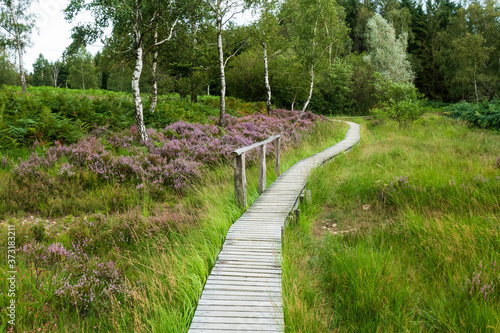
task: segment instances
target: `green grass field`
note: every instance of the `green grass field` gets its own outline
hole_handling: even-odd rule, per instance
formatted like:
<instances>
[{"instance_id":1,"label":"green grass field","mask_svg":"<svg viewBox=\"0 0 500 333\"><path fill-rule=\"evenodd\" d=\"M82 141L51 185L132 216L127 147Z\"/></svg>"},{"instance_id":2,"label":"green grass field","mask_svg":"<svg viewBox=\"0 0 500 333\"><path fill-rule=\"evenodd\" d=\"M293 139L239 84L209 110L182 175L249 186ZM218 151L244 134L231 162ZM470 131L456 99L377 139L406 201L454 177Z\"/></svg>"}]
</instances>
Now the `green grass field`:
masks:
<instances>
[{"instance_id":1,"label":"green grass field","mask_svg":"<svg viewBox=\"0 0 500 333\"><path fill-rule=\"evenodd\" d=\"M349 154L338 158L319 169L310 178L309 187L312 191L313 203L302 208L300 224L287 229L283 263L285 319L289 332L500 332L500 173L500 132L471 129L462 122L436 116L429 116L418 120L403 131L394 123L375 125L370 121L358 120L362 125L361 144Z\"/></svg>"}]
</instances>

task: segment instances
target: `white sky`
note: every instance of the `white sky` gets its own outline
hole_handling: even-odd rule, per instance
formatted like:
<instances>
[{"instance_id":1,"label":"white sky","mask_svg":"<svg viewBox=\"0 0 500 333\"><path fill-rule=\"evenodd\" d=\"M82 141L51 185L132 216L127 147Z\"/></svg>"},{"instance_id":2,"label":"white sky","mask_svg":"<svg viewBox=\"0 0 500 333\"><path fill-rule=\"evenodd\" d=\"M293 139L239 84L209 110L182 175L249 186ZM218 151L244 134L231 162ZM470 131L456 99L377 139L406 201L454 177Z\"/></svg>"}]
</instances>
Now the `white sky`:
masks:
<instances>
[{"instance_id":1,"label":"white sky","mask_svg":"<svg viewBox=\"0 0 500 333\"><path fill-rule=\"evenodd\" d=\"M63 10L68 6L70 0L41 0L32 6L32 12L38 15L35 26L39 30L34 32L31 39L32 43L31 47L26 49L24 57L24 66L30 73L33 70L32 65L38 57L41 52L46 59L52 62L61 58L64 51L71 43L71 34L72 24L68 23L64 18ZM102 45L93 45L86 47L93 55L102 48Z\"/></svg>"},{"instance_id":2,"label":"white sky","mask_svg":"<svg viewBox=\"0 0 500 333\"><path fill-rule=\"evenodd\" d=\"M24 56L24 67L28 72L32 73L33 69L33 64L41 52L47 60L51 62L61 59L63 51L71 44L71 34L72 24L68 23L64 18L63 10L68 6L70 0L38 0L40 1L32 6L32 12L38 15L35 26L39 30L34 32L31 39L32 43L31 47L26 48ZM238 15L234 19L239 23L247 23L253 20L250 12ZM93 54L102 49L103 45L99 42L94 45L87 46L87 50Z\"/></svg>"}]
</instances>

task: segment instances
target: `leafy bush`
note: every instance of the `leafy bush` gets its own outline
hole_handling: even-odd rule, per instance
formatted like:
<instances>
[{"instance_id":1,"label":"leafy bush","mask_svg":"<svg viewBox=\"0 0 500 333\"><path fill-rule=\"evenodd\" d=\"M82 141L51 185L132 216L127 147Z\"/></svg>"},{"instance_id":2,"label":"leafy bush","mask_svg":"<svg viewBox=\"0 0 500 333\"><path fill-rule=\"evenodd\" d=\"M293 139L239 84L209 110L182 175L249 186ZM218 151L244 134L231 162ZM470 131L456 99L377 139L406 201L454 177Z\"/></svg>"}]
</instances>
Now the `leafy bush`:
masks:
<instances>
[{"instance_id":1,"label":"leafy bush","mask_svg":"<svg viewBox=\"0 0 500 333\"><path fill-rule=\"evenodd\" d=\"M129 129L115 133L109 133L101 128L96 129L93 134L84 137L75 143L66 145L56 142L55 146L35 149L25 160L21 159L13 166L9 175L4 181L0 193L1 209L12 211L47 211L55 215L61 214L63 205L59 201L74 197L89 190L108 189L105 201L120 210L127 205L127 200L122 196L131 189L158 201L172 193L183 194L193 182L199 180L205 170L229 162L231 152L235 149L263 140L274 134L282 134L282 148L298 145L303 134L315 126L315 122L324 118L307 112L299 120L299 113L283 110L274 110L272 115L255 114L240 118L227 115L227 127L223 129L213 124L193 124L181 121L169 125L162 130L147 128L147 134L152 139L142 145L135 139L137 130L134 125ZM251 162L257 159L257 150L247 153L247 160ZM273 154L274 145L267 152ZM5 159L5 164L9 164L9 160Z\"/></svg>"},{"instance_id":2,"label":"leafy bush","mask_svg":"<svg viewBox=\"0 0 500 333\"><path fill-rule=\"evenodd\" d=\"M375 86L376 91L374 95L378 103L379 107L373 109L372 111L376 117L384 119L387 118L398 122L400 128L406 127L411 122L419 118L424 113L423 102L418 99L423 96L417 92L417 90L413 83L397 83L383 79L380 75L376 75Z\"/></svg>"},{"instance_id":3,"label":"leafy bush","mask_svg":"<svg viewBox=\"0 0 500 333\"><path fill-rule=\"evenodd\" d=\"M489 102L485 101L478 104L463 102L458 103L448 106L444 112L454 118L464 120L469 124L481 128L490 128L500 130L500 102L497 98Z\"/></svg>"}]
</instances>

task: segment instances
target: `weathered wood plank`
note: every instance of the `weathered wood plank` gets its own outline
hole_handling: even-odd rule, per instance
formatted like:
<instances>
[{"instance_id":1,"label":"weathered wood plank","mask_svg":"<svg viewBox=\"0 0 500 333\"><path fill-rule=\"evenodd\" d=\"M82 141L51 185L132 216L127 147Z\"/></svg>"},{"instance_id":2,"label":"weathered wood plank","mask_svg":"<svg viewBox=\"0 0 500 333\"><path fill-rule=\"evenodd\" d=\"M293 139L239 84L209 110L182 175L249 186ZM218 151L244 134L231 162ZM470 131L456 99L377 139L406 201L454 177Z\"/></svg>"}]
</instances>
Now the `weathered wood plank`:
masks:
<instances>
[{"instance_id":1,"label":"weathered wood plank","mask_svg":"<svg viewBox=\"0 0 500 333\"><path fill-rule=\"evenodd\" d=\"M344 141L322 152L300 162L282 174L272 185L265 189L265 172L259 176L260 181L258 189L262 194L229 230L217 262L208 278L189 331L191 333L214 332L284 332L284 327L281 290L281 230L290 212L297 208L300 193L305 189L306 181L311 169L320 165L334 156L346 151L359 141L359 126L350 122L351 126ZM265 144L260 143L262 156L260 163L265 163ZM279 173L279 156L276 156L275 172ZM244 151L239 152L244 161L244 152L260 145L256 144ZM239 176L241 185L246 186L246 179ZM246 209L246 195L244 201L242 208ZM238 204L242 203L244 199L238 199ZM276 144L281 144L277 139Z\"/></svg>"},{"instance_id":2,"label":"weathered wood plank","mask_svg":"<svg viewBox=\"0 0 500 333\"><path fill-rule=\"evenodd\" d=\"M269 312L248 312L226 311L222 312L210 311L197 311L197 315L204 317L212 317L210 316L221 318L227 317L232 318L230 317L253 318L271 318L277 320L283 320L282 314L275 313Z\"/></svg>"},{"instance_id":3,"label":"weathered wood plank","mask_svg":"<svg viewBox=\"0 0 500 333\"><path fill-rule=\"evenodd\" d=\"M246 331L261 332L279 332L279 324L271 325L245 324L225 324L217 323L213 324L209 323L193 323L190 327L197 328L202 328L207 329L209 328L218 330L225 329L229 329L234 331L238 331L242 329Z\"/></svg>"},{"instance_id":4,"label":"weathered wood plank","mask_svg":"<svg viewBox=\"0 0 500 333\"><path fill-rule=\"evenodd\" d=\"M246 209L247 202L246 193L246 188L247 184L246 182L245 159L245 155L243 154L235 157L234 162L234 176L235 196L238 206L242 209Z\"/></svg>"},{"instance_id":5,"label":"weathered wood plank","mask_svg":"<svg viewBox=\"0 0 500 333\"><path fill-rule=\"evenodd\" d=\"M246 324L253 325L251 324L268 325L279 325L280 320L272 317L227 317L205 316L197 316L193 321L193 323L214 323L237 324Z\"/></svg>"},{"instance_id":6,"label":"weathered wood plank","mask_svg":"<svg viewBox=\"0 0 500 333\"><path fill-rule=\"evenodd\" d=\"M260 150L259 155L260 153L259 160L259 177L258 188L259 194L261 194L265 191L266 185L266 144L260 146Z\"/></svg>"},{"instance_id":7,"label":"weathered wood plank","mask_svg":"<svg viewBox=\"0 0 500 333\"><path fill-rule=\"evenodd\" d=\"M245 297L246 296L254 296L261 295L267 296L271 298L276 297L281 297L281 290L277 291L270 291L262 292L258 290L227 290L214 289L210 290L204 290L202 295L232 295Z\"/></svg>"}]
</instances>

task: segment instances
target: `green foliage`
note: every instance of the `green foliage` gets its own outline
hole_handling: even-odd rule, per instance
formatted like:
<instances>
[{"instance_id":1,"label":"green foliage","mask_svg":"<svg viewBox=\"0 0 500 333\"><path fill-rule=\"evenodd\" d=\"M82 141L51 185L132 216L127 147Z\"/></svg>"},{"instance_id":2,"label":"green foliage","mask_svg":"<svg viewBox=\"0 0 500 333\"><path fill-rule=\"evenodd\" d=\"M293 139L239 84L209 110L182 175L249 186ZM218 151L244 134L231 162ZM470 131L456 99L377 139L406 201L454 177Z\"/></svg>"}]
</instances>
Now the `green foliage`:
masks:
<instances>
[{"instance_id":1,"label":"green foliage","mask_svg":"<svg viewBox=\"0 0 500 333\"><path fill-rule=\"evenodd\" d=\"M499 132L470 129L462 123L438 116L424 117L405 131L399 131L390 124L375 127L369 122L363 124L363 145L317 170L309 179L313 205L302 205L300 224L285 230L283 270L283 299L287 328L294 332L453 332L496 331L500 329L500 296L498 264L500 260L499 231L500 214L498 196L500 189L500 171L492 164L500 149Z\"/></svg>"},{"instance_id":2,"label":"green foliage","mask_svg":"<svg viewBox=\"0 0 500 333\"><path fill-rule=\"evenodd\" d=\"M19 79L18 76L17 72L14 70L13 66L14 66L9 60L9 59L4 51L3 52L0 46L0 85L15 85Z\"/></svg>"},{"instance_id":3,"label":"green foliage","mask_svg":"<svg viewBox=\"0 0 500 333\"><path fill-rule=\"evenodd\" d=\"M30 77L30 83L35 86L52 86L54 85L52 73L51 66L47 59L44 58L43 54L40 54L33 64L33 73Z\"/></svg>"},{"instance_id":4,"label":"green foliage","mask_svg":"<svg viewBox=\"0 0 500 333\"><path fill-rule=\"evenodd\" d=\"M419 101L419 97L423 97L417 90L413 83L397 83L385 80L379 76L376 76L375 88L375 92L374 96L379 103L379 107L372 110L375 115L380 118L386 118L397 121L400 128L406 127L409 123L414 121L420 117L425 111L423 107L423 101Z\"/></svg>"},{"instance_id":5,"label":"green foliage","mask_svg":"<svg viewBox=\"0 0 500 333\"><path fill-rule=\"evenodd\" d=\"M69 68L69 75L68 79L69 87L75 89L98 89L97 80L96 69L94 63L92 55L82 46L76 53L71 55L67 61L67 64Z\"/></svg>"},{"instance_id":6,"label":"green foliage","mask_svg":"<svg viewBox=\"0 0 500 333\"><path fill-rule=\"evenodd\" d=\"M230 67L227 71L227 91L229 95L249 101L259 101L263 100L266 93L264 82L264 64L262 58L262 49L255 47L243 53L230 63Z\"/></svg>"},{"instance_id":7,"label":"green foliage","mask_svg":"<svg viewBox=\"0 0 500 333\"><path fill-rule=\"evenodd\" d=\"M365 59L368 63L373 65L374 69L380 73L388 80L396 82L410 82L414 80L414 75L407 57L406 48L407 50L407 34L403 32L396 38L395 29L379 14L375 14L367 23L368 30L367 39L367 43L369 48L369 52Z\"/></svg>"},{"instance_id":8,"label":"green foliage","mask_svg":"<svg viewBox=\"0 0 500 333\"><path fill-rule=\"evenodd\" d=\"M56 140L62 143L74 143L83 135L96 128L104 126L109 130L122 130L130 127L134 122L134 106L131 96L125 93L120 93L103 90L79 90L48 87L32 87L28 89L28 94L21 94L18 87L2 86L0 90L0 150L10 150L24 146L32 146L34 142L42 145L51 144ZM185 100L180 100L173 95L159 96L159 102L155 113L146 112L144 115L146 124L150 127L162 128L171 123L180 120L203 123L207 123L210 117L217 116L219 99L215 96L204 96L200 98L199 103L191 103ZM265 107L263 102L251 103L232 98L227 99L228 114L235 115L246 115L262 111Z\"/></svg>"},{"instance_id":9,"label":"green foliage","mask_svg":"<svg viewBox=\"0 0 500 333\"><path fill-rule=\"evenodd\" d=\"M489 102L484 101L478 104L465 102L462 102L449 106L445 109L445 113L450 115L451 117L464 120L469 124L481 128L488 128L500 130L500 102L497 98Z\"/></svg>"}]
</instances>

